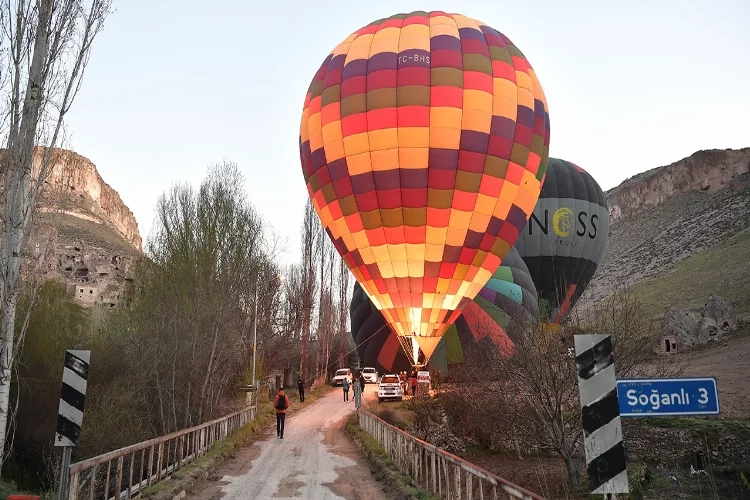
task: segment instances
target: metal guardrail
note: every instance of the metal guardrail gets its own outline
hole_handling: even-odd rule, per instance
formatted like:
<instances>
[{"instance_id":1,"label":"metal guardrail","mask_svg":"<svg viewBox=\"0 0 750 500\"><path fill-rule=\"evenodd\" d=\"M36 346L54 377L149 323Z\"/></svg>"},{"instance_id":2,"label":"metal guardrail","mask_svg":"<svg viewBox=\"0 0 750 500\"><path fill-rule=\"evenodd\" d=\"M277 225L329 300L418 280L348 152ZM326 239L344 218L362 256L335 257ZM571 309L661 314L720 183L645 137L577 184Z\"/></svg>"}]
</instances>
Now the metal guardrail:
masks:
<instances>
[{"instance_id":1,"label":"metal guardrail","mask_svg":"<svg viewBox=\"0 0 750 500\"><path fill-rule=\"evenodd\" d=\"M75 463L70 466L70 474L68 500L88 499L93 500L130 499L149 487L166 479L176 471L208 452L212 445L256 418L256 404L242 410L199 425L129 446Z\"/></svg>"},{"instance_id":2,"label":"metal guardrail","mask_svg":"<svg viewBox=\"0 0 750 500\"><path fill-rule=\"evenodd\" d=\"M386 422L369 412L359 408L358 413L359 425L384 447L386 453L395 464L428 492L443 500L465 499L469 500L489 498L494 500L505 499L545 500L541 497L437 447L419 439Z\"/></svg>"}]
</instances>

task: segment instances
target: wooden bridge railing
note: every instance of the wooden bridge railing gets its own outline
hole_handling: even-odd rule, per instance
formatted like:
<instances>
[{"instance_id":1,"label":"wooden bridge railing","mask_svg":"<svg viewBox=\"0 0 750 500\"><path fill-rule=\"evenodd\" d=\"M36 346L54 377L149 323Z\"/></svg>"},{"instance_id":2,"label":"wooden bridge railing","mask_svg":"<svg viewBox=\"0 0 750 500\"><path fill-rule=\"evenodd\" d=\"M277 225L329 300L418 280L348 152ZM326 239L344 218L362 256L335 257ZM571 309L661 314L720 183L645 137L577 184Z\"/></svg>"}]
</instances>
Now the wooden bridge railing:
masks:
<instances>
[{"instance_id":1,"label":"wooden bridge railing","mask_svg":"<svg viewBox=\"0 0 750 500\"><path fill-rule=\"evenodd\" d=\"M383 446L387 455L403 472L409 476L428 492L441 499L455 500L462 499L472 500L485 498L494 500L505 499L545 500L543 498L527 490L443 450L419 439L386 422L369 412L359 408L358 413L359 425Z\"/></svg>"},{"instance_id":2,"label":"wooden bridge railing","mask_svg":"<svg viewBox=\"0 0 750 500\"><path fill-rule=\"evenodd\" d=\"M256 405L251 405L242 410L199 425L129 446L75 463L70 466L68 500L113 500L129 499L139 494L144 489L162 481L187 464L206 454L212 445L256 418Z\"/></svg>"}]
</instances>

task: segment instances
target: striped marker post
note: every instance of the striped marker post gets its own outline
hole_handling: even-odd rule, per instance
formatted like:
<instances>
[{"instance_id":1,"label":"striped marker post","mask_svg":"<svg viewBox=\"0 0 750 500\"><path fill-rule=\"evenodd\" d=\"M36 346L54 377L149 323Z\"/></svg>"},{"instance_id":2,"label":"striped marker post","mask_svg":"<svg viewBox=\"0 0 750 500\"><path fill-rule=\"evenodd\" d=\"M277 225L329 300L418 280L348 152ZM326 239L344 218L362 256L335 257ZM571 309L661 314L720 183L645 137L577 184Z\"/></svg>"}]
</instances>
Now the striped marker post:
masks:
<instances>
[{"instance_id":1,"label":"striped marker post","mask_svg":"<svg viewBox=\"0 0 750 500\"><path fill-rule=\"evenodd\" d=\"M625 454L621 424L612 346L610 335L597 334L574 336L585 452L591 494L602 494L607 496L629 492Z\"/></svg>"},{"instance_id":2,"label":"striped marker post","mask_svg":"<svg viewBox=\"0 0 750 500\"><path fill-rule=\"evenodd\" d=\"M72 453L72 448L78 444L82 424L90 355L90 350L66 350L62 381L57 428L54 445L63 447L63 451L58 496L58 500L63 500L67 498L70 462Z\"/></svg>"}]
</instances>

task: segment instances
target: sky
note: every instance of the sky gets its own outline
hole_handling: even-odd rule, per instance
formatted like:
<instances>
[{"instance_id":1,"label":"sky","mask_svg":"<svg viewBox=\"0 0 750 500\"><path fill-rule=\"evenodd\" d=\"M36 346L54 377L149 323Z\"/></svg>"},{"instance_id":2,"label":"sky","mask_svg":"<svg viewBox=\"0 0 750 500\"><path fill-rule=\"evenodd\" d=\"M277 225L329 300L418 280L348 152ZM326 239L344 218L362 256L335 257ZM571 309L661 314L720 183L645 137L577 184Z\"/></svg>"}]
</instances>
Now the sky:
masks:
<instances>
[{"instance_id":1,"label":"sky","mask_svg":"<svg viewBox=\"0 0 750 500\"><path fill-rule=\"evenodd\" d=\"M105 181L114 188L134 214L145 242L151 231L157 198L178 181L198 186L211 165L226 160L236 162L245 176L248 199L286 245L280 259L289 265L299 260L302 216L307 193L299 161L298 136L304 97L311 80L328 53L351 33L377 19L416 10L456 12L484 22L509 37L534 67L547 98L551 122L550 156L571 161L589 171L606 191L638 172L677 161L701 149L750 147L750 0L631 0L616 2L569 0L475 0L419 2L407 0L246 1L214 0L115 0L115 10L97 39L81 91L68 117L69 147L94 162Z\"/></svg>"}]
</instances>

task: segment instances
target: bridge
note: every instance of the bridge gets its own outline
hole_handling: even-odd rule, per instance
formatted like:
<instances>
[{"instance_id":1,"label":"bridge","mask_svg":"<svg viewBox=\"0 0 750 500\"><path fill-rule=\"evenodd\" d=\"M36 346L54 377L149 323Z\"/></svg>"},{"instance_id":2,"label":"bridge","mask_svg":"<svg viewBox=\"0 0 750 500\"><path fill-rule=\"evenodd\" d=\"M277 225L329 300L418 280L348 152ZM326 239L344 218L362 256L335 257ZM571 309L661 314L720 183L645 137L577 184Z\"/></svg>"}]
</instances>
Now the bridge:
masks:
<instances>
[{"instance_id":1,"label":"bridge","mask_svg":"<svg viewBox=\"0 0 750 500\"><path fill-rule=\"evenodd\" d=\"M269 433L258 440L248 454L238 453L236 470L211 486L211 495L187 493L188 498L200 500L219 494L229 499L259 498L350 498L333 493L331 485L343 478L344 483L350 471L342 475L342 470L358 464L350 458L342 458L331 443L331 432L356 410L358 425L376 440L393 463L417 485L435 498L446 499L516 499L543 500L539 496L467 461L421 440L389 424L363 408L355 410L353 402L344 403L339 390L326 395L288 418L284 441L278 440ZM71 464L66 491L60 490L59 500L128 500L139 496L207 454L215 444L256 419L259 408L254 400L246 408L209 422ZM369 386L365 392L365 400L375 400L376 392ZM368 500L378 500L378 488L374 487ZM368 475L369 467L358 467Z\"/></svg>"}]
</instances>

